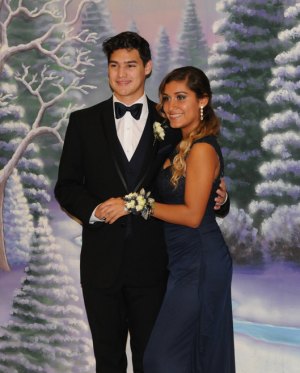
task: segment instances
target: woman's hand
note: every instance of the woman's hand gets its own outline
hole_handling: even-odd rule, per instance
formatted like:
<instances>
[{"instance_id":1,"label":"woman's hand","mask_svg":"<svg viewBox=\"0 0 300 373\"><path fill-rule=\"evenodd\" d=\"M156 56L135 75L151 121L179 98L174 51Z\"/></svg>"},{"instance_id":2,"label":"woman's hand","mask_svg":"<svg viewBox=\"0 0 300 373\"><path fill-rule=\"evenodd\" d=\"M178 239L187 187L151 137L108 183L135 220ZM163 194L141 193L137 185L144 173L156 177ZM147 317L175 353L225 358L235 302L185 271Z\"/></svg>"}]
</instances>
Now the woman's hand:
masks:
<instances>
[{"instance_id":1,"label":"woman's hand","mask_svg":"<svg viewBox=\"0 0 300 373\"><path fill-rule=\"evenodd\" d=\"M124 200L120 197L116 198L111 198L100 204L97 208L95 214L98 217L104 219L105 217L105 223L107 223L111 224L121 217L129 214L127 210L125 208L125 204Z\"/></svg>"},{"instance_id":2,"label":"woman's hand","mask_svg":"<svg viewBox=\"0 0 300 373\"><path fill-rule=\"evenodd\" d=\"M224 178L221 178L221 181L219 187L216 192L217 193L217 197L215 199L215 204L214 208L215 210L219 210L222 205L226 202L227 198L227 193L226 186Z\"/></svg>"}]
</instances>

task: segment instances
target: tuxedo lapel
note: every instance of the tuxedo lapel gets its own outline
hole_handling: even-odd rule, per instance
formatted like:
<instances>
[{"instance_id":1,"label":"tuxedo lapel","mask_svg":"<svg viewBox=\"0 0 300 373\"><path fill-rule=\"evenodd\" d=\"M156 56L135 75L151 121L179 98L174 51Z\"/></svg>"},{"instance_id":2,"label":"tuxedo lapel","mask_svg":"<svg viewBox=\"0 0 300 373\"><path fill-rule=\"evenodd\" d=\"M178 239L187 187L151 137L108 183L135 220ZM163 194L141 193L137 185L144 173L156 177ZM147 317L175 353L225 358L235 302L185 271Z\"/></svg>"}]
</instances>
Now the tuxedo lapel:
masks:
<instances>
[{"instance_id":1,"label":"tuxedo lapel","mask_svg":"<svg viewBox=\"0 0 300 373\"><path fill-rule=\"evenodd\" d=\"M113 100L112 98L106 101L106 106L102 113L101 122L103 122L105 136L109 145L110 154L112 158L121 181L127 192L129 192L125 176L125 171L123 167L121 159L123 155L122 152L123 150L121 146L117 135L114 116L113 104Z\"/></svg>"}]
</instances>

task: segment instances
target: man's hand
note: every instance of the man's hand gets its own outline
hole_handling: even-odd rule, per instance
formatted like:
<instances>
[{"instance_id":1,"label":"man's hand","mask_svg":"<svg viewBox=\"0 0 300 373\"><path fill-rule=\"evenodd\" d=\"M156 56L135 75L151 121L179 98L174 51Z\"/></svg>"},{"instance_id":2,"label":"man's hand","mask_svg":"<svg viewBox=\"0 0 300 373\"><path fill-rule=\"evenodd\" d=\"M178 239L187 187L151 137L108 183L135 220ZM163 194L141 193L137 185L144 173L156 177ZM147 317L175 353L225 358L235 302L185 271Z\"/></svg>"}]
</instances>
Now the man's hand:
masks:
<instances>
[{"instance_id":1,"label":"man's hand","mask_svg":"<svg viewBox=\"0 0 300 373\"><path fill-rule=\"evenodd\" d=\"M119 197L117 198L111 198L100 204L97 208L95 212L96 217L103 220L106 223L112 224L113 223L119 218L128 214L128 212L125 208L125 204L123 199Z\"/></svg>"},{"instance_id":2,"label":"man's hand","mask_svg":"<svg viewBox=\"0 0 300 373\"><path fill-rule=\"evenodd\" d=\"M227 199L227 195L226 186L224 178L222 178L220 183L219 187L216 192L217 193L217 197L215 199L215 203L214 210L219 210L221 206L225 203Z\"/></svg>"}]
</instances>

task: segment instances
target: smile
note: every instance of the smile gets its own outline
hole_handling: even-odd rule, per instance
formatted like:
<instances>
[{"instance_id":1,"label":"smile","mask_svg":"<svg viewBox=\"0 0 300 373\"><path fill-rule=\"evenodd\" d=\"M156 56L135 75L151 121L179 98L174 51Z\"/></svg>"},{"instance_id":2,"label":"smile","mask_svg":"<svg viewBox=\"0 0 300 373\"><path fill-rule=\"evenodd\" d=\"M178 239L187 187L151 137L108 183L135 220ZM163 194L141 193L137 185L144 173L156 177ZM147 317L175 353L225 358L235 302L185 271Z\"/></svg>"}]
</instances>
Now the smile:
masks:
<instances>
[{"instance_id":1,"label":"smile","mask_svg":"<svg viewBox=\"0 0 300 373\"><path fill-rule=\"evenodd\" d=\"M126 85L130 84L130 81L128 80L124 81L117 81L116 83L119 85Z\"/></svg>"},{"instance_id":2,"label":"smile","mask_svg":"<svg viewBox=\"0 0 300 373\"><path fill-rule=\"evenodd\" d=\"M183 115L181 114L168 114L170 120L171 119L177 119L181 117Z\"/></svg>"}]
</instances>

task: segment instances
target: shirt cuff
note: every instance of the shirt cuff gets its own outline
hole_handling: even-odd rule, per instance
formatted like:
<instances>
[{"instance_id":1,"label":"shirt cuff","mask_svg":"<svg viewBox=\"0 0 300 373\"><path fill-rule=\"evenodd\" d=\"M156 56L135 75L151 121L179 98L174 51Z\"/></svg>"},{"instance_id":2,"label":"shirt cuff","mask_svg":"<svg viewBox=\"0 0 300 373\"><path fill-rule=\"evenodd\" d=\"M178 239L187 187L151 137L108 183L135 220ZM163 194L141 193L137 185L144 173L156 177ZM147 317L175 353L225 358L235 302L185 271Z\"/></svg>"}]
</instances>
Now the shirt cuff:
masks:
<instances>
[{"instance_id":1,"label":"shirt cuff","mask_svg":"<svg viewBox=\"0 0 300 373\"><path fill-rule=\"evenodd\" d=\"M97 222L105 222L105 218L103 218L99 219L95 214L96 210L101 204L99 204L93 211L90 217L89 222L91 224L93 224Z\"/></svg>"}]
</instances>

